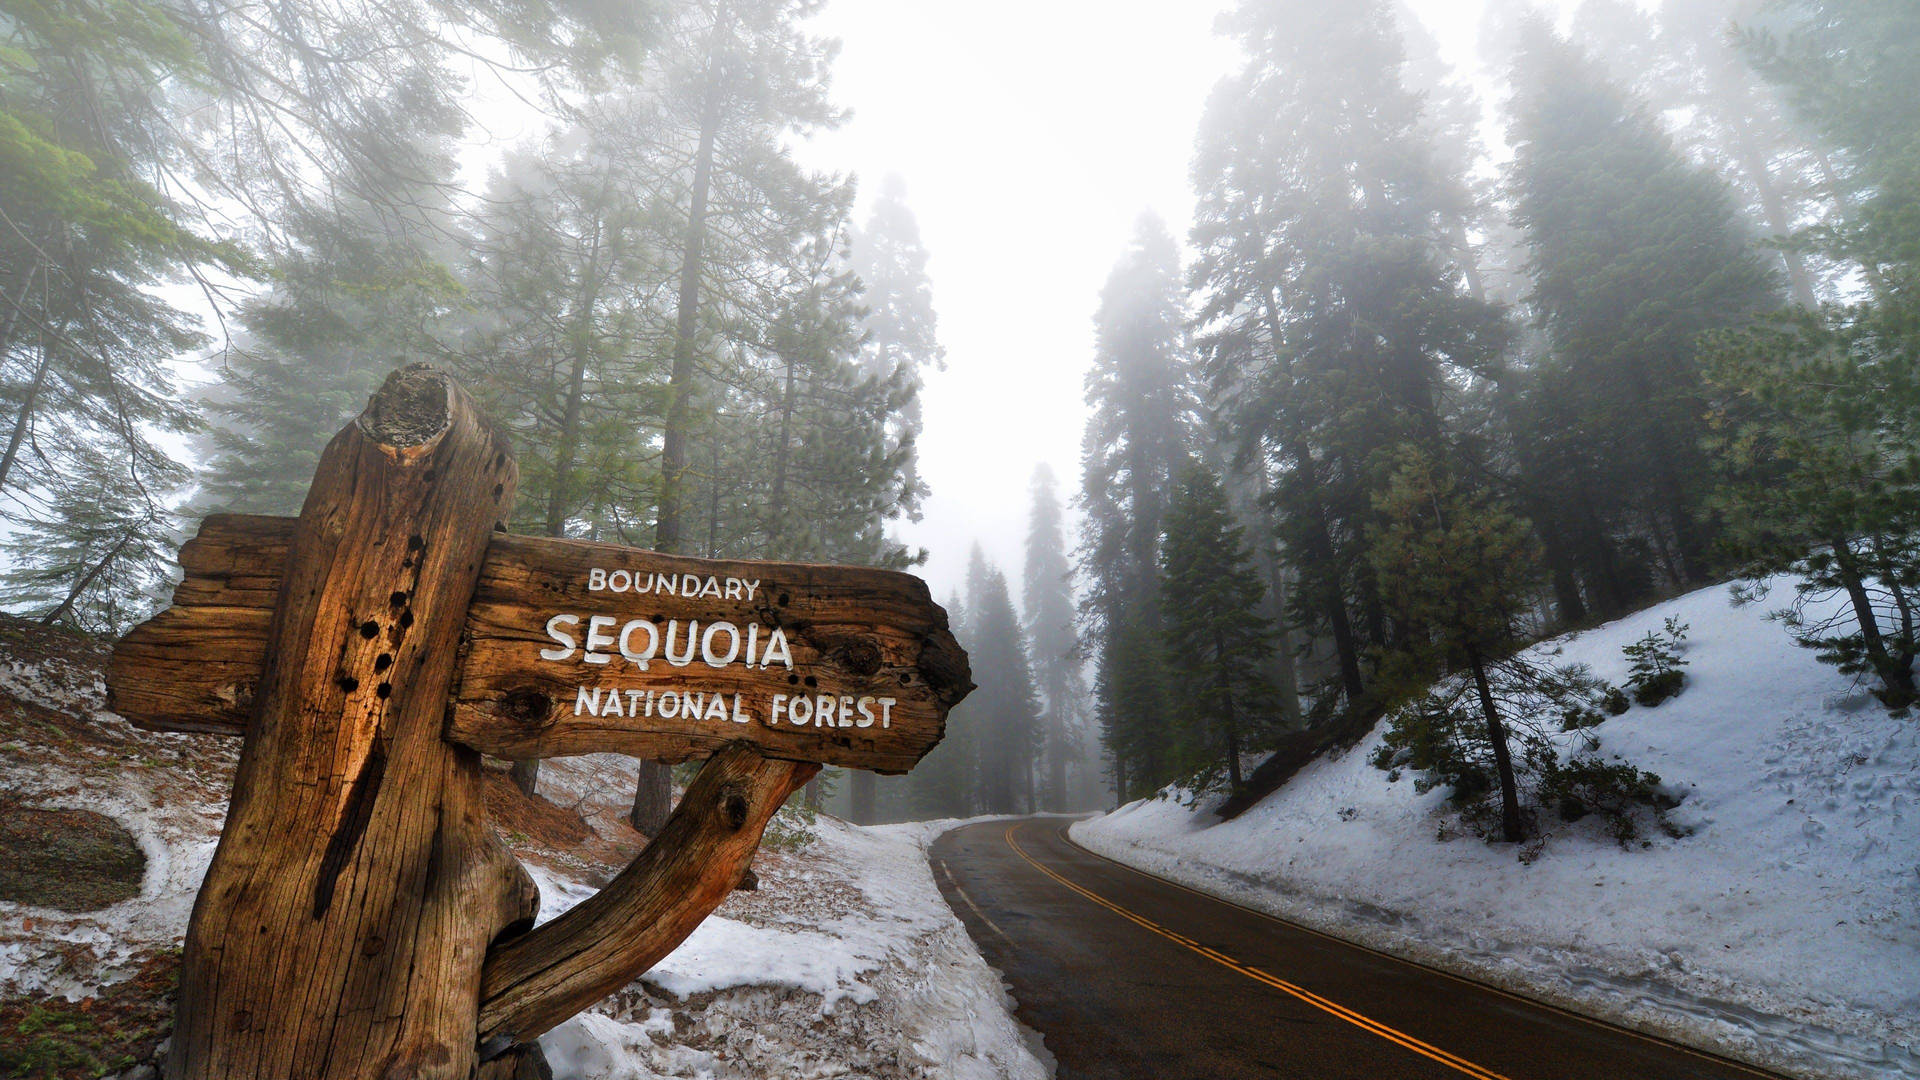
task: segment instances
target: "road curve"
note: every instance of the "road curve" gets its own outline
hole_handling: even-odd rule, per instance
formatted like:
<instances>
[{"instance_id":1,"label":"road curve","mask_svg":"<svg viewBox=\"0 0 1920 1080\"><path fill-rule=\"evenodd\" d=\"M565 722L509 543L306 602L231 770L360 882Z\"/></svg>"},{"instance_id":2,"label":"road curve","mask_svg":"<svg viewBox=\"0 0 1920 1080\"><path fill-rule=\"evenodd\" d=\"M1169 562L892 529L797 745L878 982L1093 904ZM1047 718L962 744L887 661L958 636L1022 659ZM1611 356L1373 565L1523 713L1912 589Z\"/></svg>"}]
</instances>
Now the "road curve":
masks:
<instances>
[{"instance_id":1,"label":"road curve","mask_svg":"<svg viewBox=\"0 0 1920 1080\"><path fill-rule=\"evenodd\" d=\"M1285 1077L1318 1080L1753 1080L1778 1076L1587 1019L1361 948L1184 888L1087 852L1067 839L1065 818L1033 818L966 825L941 836L930 848L935 879L987 959L1010 982L1019 1018L1042 1035L1063 1079L1184 1080Z\"/></svg>"}]
</instances>

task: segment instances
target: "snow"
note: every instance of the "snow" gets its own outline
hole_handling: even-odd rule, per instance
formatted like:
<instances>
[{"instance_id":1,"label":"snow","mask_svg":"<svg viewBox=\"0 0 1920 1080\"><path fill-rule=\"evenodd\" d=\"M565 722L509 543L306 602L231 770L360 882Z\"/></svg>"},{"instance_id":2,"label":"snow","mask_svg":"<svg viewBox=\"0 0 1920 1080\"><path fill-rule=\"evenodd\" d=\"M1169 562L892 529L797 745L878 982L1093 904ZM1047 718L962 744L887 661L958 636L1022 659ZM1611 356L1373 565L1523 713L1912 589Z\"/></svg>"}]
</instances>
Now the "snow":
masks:
<instances>
[{"instance_id":1,"label":"snow","mask_svg":"<svg viewBox=\"0 0 1920 1080\"><path fill-rule=\"evenodd\" d=\"M1734 607L1723 587L1693 593L1599 628L1540 646L1619 685L1626 675L1621 648L1675 616L1689 625L1687 683L1680 696L1653 709L1637 707L1590 730L1605 753L1656 773L1686 797L1672 819L1691 833L1625 851L1588 818L1523 851L1458 835L1441 790L1422 795L1368 764L1382 728L1344 755L1315 761L1279 791L1231 823L1169 797L1146 799L1072 828L1073 838L1092 850L1263 910L1603 1017L1788 1071L1831 1077L1920 1077L1920 720L1896 718L1765 618L1764 607Z\"/></svg>"},{"instance_id":2,"label":"snow","mask_svg":"<svg viewBox=\"0 0 1920 1080\"><path fill-rule=\"evenodd\" d=\"M802 869L781 878L780 895L763 904L764 893L744 903L745 912L711 917L643 979L647 1000L582 1013L541 1038L556 1080L652 1080L656 1077L862 1076L1043 1079L1052 1073L1034 1052L1038 1040L1014 1020L1002 980L981 958L937 890L924 852L933 838L961 823L950 821L863 828L822 817L808 828L815 839L792 858ZM543 903L542 919L554 917L567 903ZM702 1006L698 1018L679 1007L692 1002ZM542 892L554 896L544 874Z\"/></svg>"},{"instance_id":3,"label":"snow","mask_svg":"<svg viewBox=\"0 0 1920 1080\"><path fill-rule=\"evenodd\" d=\"M130 832L148 859L139 895L90 913L69 913L34 905L0 902L0 994L61 996L71 1001L91 994L102 984L130 974L143 954L179 944L197 891L210 863L224 816L233 757L230 746L195 741L204 737L140 732L114 713L100 711L106 688L97 669L51 657L36 666L13 661L0 665L0 691L27 703L71 715L87 715L111 739L144 745L146 760L124 765L101 761L101 749L77 748L70 757L0 766L0 787L12 800L42 808L90 810L114 819ZM155 759L176 767L154 767Z\"/></svg>"}]
</instances>

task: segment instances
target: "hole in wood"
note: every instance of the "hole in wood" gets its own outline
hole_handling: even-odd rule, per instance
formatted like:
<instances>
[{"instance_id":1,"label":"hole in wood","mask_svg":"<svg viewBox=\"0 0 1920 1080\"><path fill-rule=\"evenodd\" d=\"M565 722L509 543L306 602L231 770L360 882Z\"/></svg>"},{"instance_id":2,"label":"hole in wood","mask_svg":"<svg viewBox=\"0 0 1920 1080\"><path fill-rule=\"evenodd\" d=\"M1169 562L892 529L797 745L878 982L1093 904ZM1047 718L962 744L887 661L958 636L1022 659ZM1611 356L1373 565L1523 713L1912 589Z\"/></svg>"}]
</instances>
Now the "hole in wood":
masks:
<instances>
[{"instance_id":1,"label":"hole in wood","mask_svg":"<svg viewBox=\"0 0 1920 1080\"><path fill-rule=\"evenodd\" d=\"M402 629L410 628L413 624L414 618L410 609L402 612L398 621L399 625Z\"/></svg>"},{"instance_id":2,"label":"hole in wood","mask_svg":"<svg viewBox=\"0 0 1920 1080\"><path fill-rule=\"evenodd\" d=\"M359 628L359 632L362 637L370 640L378 634L379 630L378 623L374 620L370 619L363 622Z\"/></svg>"},{"instance_id":3,"label":"hole in wood","mask_svg":"<svg viewBox=\"0 0 1920 1080\"><path fill-rule=\"evenodd\" d=\"M545 721L551 707L551 698L543 692L532 688L521 688L510 693L502 699L500 709L509 718L524 724L536 724Z\"/></svg>"},{"instance_id":4,"label":"hole in wood","mask_svg":"<svg viewBox=\"0 0 1920 1080\"><path fill-rule=\"evenodd\" d=\"M411 551L420 551L424 549L424 541L420 535L415 534L408 537L408 549Z\"/></svg>"},{"instance_id":5,"label":"hole in wood","mask_svg":"<svg viewBox=\"0 0 1920 1080\"><path fill-rule=\"evenodd\" d=\"M389 602L391 606L398 607L404 606L407 602L407 593L403 591L395 591L390 596Z\"/></svg>"},{"instance_id":6,"label":"hole in wood","mask_svg":"<svg viewBox=\"0 0 1920 1080\"><path fill-rule=\"evenodd\" d=\"M779 605L786 606L790 604L790 595L786 593L781 593L779 596L777 601Z\"/></svg>"},{"instance_id":7,"label":"hole in wood","mask_svg":"<svg viewBox=\"0 0 1920 1080\"><path fill-rule=\"evenodd\" d=\"M337 677L336 681L341 690L349 694L353 693L358 689L359 683L357 679L349 675L342 674Z\"/></svg>"},{"instance_id":8,"label":"hole in wood","mask_svg":"<svg viewBox=\"0 0 1920 1080\"><path fill-rule=\"evenodd\" d=\"M392 684L389 682L381 682L376 688L376 693L379 698L386 699L390 697L392 690Z\"/></svg>"},{"instance_id":9,"label":"hole in wood","mask_svg":"<svg viewBox=\"0 0 1920 1080\"><path fill-rule=\"evenodd\" d=\"M393 656L389 653L382 653L375 659L374 669L376 673L382 673L392 666L393 662Z\"/></svg>"}]
</instances>

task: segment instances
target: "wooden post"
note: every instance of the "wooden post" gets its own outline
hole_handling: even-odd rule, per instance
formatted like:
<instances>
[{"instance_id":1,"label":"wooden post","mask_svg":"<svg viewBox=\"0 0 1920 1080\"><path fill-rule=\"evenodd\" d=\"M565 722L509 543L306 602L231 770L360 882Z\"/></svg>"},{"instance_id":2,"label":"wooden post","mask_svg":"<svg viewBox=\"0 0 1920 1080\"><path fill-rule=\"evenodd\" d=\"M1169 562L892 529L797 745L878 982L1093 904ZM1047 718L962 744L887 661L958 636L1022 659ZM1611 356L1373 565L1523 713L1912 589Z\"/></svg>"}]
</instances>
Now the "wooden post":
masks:
<instances>
[{"instance_id":1,"label":"wooden post","mask_svg":"<svg viewBox=\"0 0 1920 1080\"><path fill-rule=\"evenodd\" d=\"M118 642L107 676L112 707L142 727L246 736L228 817L189 924L167 1080L328 1080L371 1077L507 1080L538 1075L537 1035L644 972L685 938L740 880L772 813L825 762L904 773L940 741L947 711L972 689L967 661L918 578L874 569L687 559L607 545L503 535L518 472L504 441L447 375L422 365L396 372L324 453L299 520L211 516L185 549L173 605ZM609 887L553 923L530 932L538 891L485 821L480 753L522 758L607 750L672 761L710 758L661 833ZM629 649L658 637L660 662Z\"/></svg>"},{"instance_id":2,"label":"wooden post","mask_svg":"<svg viewBox=\"0 0 1920 1080\"><path fill-rule=\"evenodd\" d=\"M491 834L484 816L479 755L440 738L462 625L488 541L510 505L517 472L506 445L449 377L420 365L395 373L324 453L292 543L269 630L265 664L222 838L194 908L185 946L178 1016L165 1074L171 1080L284 1080L291 1077L468 1077L475 1068L474 1009L485 948L505 928L530 921L538 896L529 876Z\"/></svg>"}]
</instances>

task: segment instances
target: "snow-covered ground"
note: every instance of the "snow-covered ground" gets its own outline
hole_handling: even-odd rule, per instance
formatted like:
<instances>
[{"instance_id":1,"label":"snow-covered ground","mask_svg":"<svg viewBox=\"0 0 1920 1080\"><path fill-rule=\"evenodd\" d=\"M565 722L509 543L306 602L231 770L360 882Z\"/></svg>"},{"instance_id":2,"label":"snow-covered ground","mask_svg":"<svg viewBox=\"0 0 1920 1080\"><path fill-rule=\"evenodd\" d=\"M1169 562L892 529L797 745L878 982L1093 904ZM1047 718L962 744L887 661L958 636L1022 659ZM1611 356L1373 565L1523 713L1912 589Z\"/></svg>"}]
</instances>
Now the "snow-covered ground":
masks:
<instances>
[{"instance_id":1,"label":"snow-covered ground","mask_svg":"<svg viewBox=\"0 0 1920 1080\"><path fill-rule=\"evenodd\" d=\"M760 889L736 893L679 948L640 980L542 1038L557 1080L619 1080L837 1077L1043 1080L1051 1074L1014 1018L999 975L986 965L935 887L924 851L931 839L960 822L934 822L866 829L782 811L755 861ZM98 650L75 648L73 658L0 659L0 803L97 811L126 826L148 857L139 896L95 911L71 913L0 900L0 998L87 998L179 942L217 840L237 755L236 740L142 732L105 709ZM635 776L629 759L598 755L547 762L541 773L541 794L564 810L577 811L592 832L585 841L560 842L531 819L502 833L541 885L543 922L590 895L638 846L622 821Z\"/></svg>"},{"instance_id":2,"label":"snow-covered ground","mask_svg":"<svg viewBox=\"0 0 1920 1080\"><path fill-rule=\"evenodd\" d=\"M1072 828L1073 839L1099 853L1360 942L1792 1073L1836 1077L1920 1077L1920 719L1897 719L1765 619L1765 605L1734 608L1724 587L1694 593L1544 647L1618 685L1626 676L1621 648L1675 616L1689 625L1686 688L1680 696L1653 709L1637 707L1591 730L1607 756L1618 755L1687 794L1672 819L1691 833L1623 851L1592 819L1559 827L1546 843L1526 850L1455 836L1442 790L1422 795L1367 763L1381 729L1342 756L1315 761L1275 794L1230 823L1171 798L1146 799Z\"/></svg>"}]
</instances>

